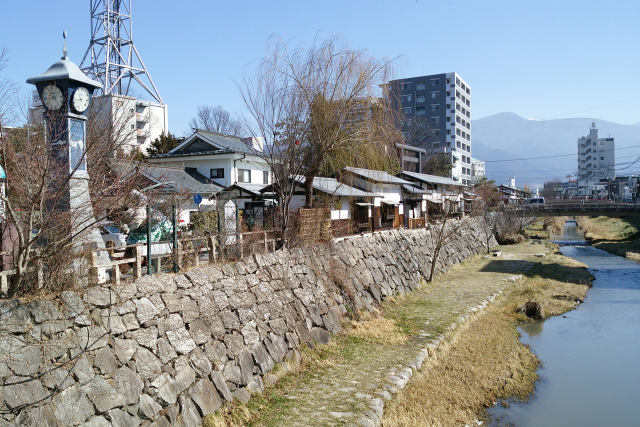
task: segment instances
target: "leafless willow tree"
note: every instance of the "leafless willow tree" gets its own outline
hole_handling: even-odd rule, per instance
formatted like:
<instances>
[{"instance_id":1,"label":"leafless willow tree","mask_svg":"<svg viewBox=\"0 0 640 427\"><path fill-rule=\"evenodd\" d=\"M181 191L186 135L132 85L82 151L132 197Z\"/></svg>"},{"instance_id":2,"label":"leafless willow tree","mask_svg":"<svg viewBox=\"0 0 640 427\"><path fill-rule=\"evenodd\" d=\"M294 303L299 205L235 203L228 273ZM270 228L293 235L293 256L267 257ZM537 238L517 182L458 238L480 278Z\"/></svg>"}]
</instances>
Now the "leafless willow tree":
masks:
<instances>
[{"instance_id":1,"label":"leafless willow tree","mask_svg":"<svg viewBox=\"0 0 640 427\"><path fill-rule=\"evenodd\" d=\"M233 118L230 113L221 106L214 107L212 106L199 106L195 117L191 120L190 125L192 128L201 129L223 134L239 136L242 133L243 125L241 121Z\"/></svg>"},{"instance_id":2,"label":"leafless willow tree","mask_svg":"<svg viewBox=\"0 0 640 427\"><path fill-rule=\"evenodd\" d=\"M2 163L7 175L5 194L0 195L5 207L3 254L11 259L11 264L16 271L8 291L9 295L33 291L35 286L34 273L35 265L41 265L47 278L45 286L50 291L75 285L74 267L88 254L82 249L89 241L88 235L92 232L96 223L107 218L114 219L128 207L133 206L139 199L131 195L136 183L134 162L125 157L116 157L115 153L123 151L123 145L128 139L125 133L131 132L126 123L104 117L119 117L113 112L104 115L97 111L90 111L91 119L87 122L85 151L83 155L87 166L88 178L77 173L85 162L77 162L70 172L68 164L59 161L45 138L48 131L54 139L62 129L44 129L43 121L35 121L13 130L4 139L2 150ZM79 180L85 180L87 185L79 185Z\"/></svg>"},{"instance_id":3,"label":"leafless willow tree","mask_svg":"<svg viewBox=\"0 0 640 427\"><path fill-rule=\"evenodd\" d=\"M379 95L380 85L387 80L391 61L374 59L363 51L350 49L335 36L324 41L318 41L308 49L291 49L280 39L272 39L266 54L254 74L246 76L240 90L249 114L244 121L253 136L263 138L264 144L263 157L272 168L274 185L281 201L282 231L287 229L289 203L296 184L288 178L295 175L305 177L306 207L313 207L313 178L320 175L330 163L335 162L337 153L349 155L358 151L370 154L382 146L387 158L395 156L395 149L387 150L399 138L394 121L385 116L386 109L372 106L368 103ZM362 148L367 142L372 149Z\"/></svg>"}]
</instances>

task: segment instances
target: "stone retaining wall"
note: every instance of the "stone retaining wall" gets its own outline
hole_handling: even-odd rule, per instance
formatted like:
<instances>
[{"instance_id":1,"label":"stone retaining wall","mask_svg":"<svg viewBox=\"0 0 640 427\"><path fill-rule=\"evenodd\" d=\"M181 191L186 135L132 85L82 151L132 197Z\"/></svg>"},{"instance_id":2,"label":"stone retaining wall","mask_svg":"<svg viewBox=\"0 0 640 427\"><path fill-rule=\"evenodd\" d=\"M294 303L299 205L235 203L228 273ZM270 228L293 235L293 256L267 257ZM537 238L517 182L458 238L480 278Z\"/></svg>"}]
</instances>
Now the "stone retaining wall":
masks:
<instances>
[{"instance_id":1,"label":"stone retaining wall","mask_svg":"<svg viewBox=\"0 0 640 427\"><path fill-rule=\"evenodd\" d=\"M387 296L412 290L429 271L432 247L429 231L421 229L393 231L347 239L327 245L254 256L235 263L197 268L175 275L160 274L116 287L92 287L79 292L65 291L56 300L0 301L0 425L102 425L133 426L141 424L197 426L203 415L214 412L225 402L233 399L248 400L251 393L261 392L275 364L284 360L299 358L299 348L305 343L327 343L332 333L341 332L341 319L351 310L370 310ZM474 220L466 219L454 238L442 250L438 262L438 271L484 250L481 230Z\"/></svg>"}]
</instances>

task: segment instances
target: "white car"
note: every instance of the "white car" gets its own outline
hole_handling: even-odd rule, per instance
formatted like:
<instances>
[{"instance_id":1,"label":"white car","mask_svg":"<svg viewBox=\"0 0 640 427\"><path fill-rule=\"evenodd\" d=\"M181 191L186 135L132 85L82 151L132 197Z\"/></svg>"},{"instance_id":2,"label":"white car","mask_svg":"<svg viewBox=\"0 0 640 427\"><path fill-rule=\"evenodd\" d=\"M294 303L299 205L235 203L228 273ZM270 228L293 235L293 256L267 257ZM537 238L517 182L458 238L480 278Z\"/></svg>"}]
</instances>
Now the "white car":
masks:
<instances>
[{"instance_id":1,"label":"white car","mask_svg":"<svg viewBox=\"0 0 640 427\"><path fill-rule=\"evenodd\" d=\"M127 235L123 233L119 227L113 224L103 224L98 227L106 247L121 247L126 245Z\"/></svg>"}]
</instances>

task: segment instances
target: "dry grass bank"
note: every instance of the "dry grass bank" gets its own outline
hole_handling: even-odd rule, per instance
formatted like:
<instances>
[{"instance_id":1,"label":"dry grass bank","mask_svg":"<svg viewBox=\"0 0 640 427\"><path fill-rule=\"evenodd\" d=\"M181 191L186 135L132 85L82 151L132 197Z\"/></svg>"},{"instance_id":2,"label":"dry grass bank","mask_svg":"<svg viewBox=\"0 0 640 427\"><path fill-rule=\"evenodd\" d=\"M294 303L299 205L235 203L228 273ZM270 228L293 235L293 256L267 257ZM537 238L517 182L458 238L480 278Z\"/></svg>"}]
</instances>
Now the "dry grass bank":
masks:
<instances>
[{"instance_id":1,"label":"dry grass bank","mask_svg":"<svg viewBox=\"0 0 640 427\"><path fill-rule=\"evenodd\" d=\"M636 261L640 261L640 222L636 217L620 218L611 218L602 216L593 218L587 217L579 217L577 220L580 227L585 233L585 237L589 240L593 246L611 253L631 259Z\"/></svg>"},{"instance_id":2,"label":"dry grass bank","mask_svg":"<svg viewBox=\"0 0 640 427\"><path fill-rule=\"evenodd\" d=\"M413 378L408 387L396 396L388 405L383 422L384 426L443 425L474 425L475 419L484 419L484 411L498 400L513 397L525 399L533 390L538 360L518 339L517 324L528 321L523 315L514 313L516 309L528 300L541 302L545 317L560 314L574 308L576 299L583 299L591 279L584 265L559 255L547 255L527 273L526 277L510 285L497 303L489 307L474 320L466 324L437 352L436 357L428 358L425 367Z\"/></svg>"},{"instance_id":3,"label":"dry grass bank","mask_svg":"<svg viewBox=\"0 0 640 427\"><path fill-rule=\"evenodd\" d=\"M567 217L549 217L547 218L539 218L525 229L525 233L529 238L549 239L551 235L556 235L561 234Z\"/></svg>"}]
</instances>

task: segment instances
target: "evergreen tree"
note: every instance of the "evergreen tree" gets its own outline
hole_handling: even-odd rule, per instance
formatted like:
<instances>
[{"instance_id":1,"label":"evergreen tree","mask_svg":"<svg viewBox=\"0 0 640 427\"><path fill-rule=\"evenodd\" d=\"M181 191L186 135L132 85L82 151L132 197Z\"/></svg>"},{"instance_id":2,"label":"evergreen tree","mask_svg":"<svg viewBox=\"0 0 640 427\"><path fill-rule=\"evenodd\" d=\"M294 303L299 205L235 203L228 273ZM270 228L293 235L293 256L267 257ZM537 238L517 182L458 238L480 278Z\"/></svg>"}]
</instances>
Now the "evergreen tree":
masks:
<instances>
[{"instance_id":1,"label":"evergreen tree","mask_svg":"<svg viewBox=\"0 0 640 427\"><path fill-rule=\"evenodd\" d=\"M178 146L182 141L182 140L176 137L170 133L165 134L163 133L151 143L150 147L147 151L147 155L150 156L167 153L171 150Z\"/></svg>"}]
</instances>

